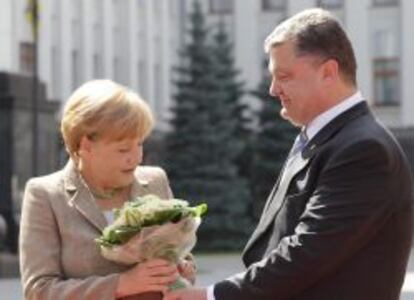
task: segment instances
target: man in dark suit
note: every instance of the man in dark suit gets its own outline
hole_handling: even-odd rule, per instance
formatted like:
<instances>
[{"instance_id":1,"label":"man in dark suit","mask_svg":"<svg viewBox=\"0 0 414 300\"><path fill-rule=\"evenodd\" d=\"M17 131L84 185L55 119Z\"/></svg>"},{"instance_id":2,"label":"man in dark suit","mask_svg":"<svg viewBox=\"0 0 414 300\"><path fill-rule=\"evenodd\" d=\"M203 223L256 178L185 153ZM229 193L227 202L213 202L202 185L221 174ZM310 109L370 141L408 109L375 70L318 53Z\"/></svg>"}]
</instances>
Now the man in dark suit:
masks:
<instances>
[{"instance_id":1,"label":"man in dark suit","mask_svg":"<svg viewBox=\"0 0 414 300\"><path fill-rule=\"evenodd\" d=\"M275 186L269 197L260 221L245 248L243 255L246 271L215 284L207 289L194 289L168 294L166 299L182 299L251 300L255 299L296 300L397 300L402 286L412 241L413 217L413 197L412 180L407 161L398 144L392 136L374 117L356 86L356 61L350 41L336 19L328 12L321 9L311 9L298 14L279 25L267 38L265 46L270 55L270 70L272 77L270 93L280 99L283 107L281 113L286 119L302 128Z\"/></svg>"}]
</instances>

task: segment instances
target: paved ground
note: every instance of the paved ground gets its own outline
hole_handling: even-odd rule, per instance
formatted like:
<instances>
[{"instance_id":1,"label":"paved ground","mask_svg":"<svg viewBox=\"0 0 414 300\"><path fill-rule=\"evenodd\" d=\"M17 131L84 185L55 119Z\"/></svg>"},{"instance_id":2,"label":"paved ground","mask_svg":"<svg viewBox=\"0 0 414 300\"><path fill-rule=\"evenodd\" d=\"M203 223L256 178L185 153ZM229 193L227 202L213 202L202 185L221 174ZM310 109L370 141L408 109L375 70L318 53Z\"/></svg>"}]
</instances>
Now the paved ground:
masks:
<instances>
[{"instance_id":1,"label":"paved ground","mask_svg":"<svg viewBox=\"0 0 414 300\"><path fill-rule=\"evenodd\" d=\"M197 285L200 286L206 286L213 283L217 280L222 279L243 269L238 255L199 255L197 258L199 273ZM0 298L3 300L23 300L19 279L0 279ZM414 300L414 252L413 250L405 282L403 288L403 292L400 300ZM376 300L374 299L366 299L369 300Z\"/></svg>"},{"instance_id":2,"label":"paved ground","mask_svg":"<svg viewBox=\"0 0 414 300\"><path fill-rule=\"evenodd\" d=\"M207 286L210 284L214 283L215 280L225 278L230 275L237 273L243 269L240 261L240 257L236 255L222 255L218 256L208 255L206 256L198 256L197 260L199 267L199 274L198 278L197 285L202 286ZM414 249L413 251L410 260L400 300L414 300ZM369 300L376 300L374 299L366 299Z\"/></svg>"}]
</instances>

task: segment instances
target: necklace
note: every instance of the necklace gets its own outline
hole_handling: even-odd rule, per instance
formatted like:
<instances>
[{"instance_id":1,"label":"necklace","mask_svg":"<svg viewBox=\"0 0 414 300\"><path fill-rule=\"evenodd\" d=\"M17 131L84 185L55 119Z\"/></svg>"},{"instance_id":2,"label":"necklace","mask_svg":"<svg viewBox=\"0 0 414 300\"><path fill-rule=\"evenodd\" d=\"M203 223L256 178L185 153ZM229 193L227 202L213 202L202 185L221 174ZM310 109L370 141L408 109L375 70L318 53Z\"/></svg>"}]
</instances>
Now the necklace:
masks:
<instances>
[{"instance_id":1,"label":"necklace","mask_svg":"<svg viewBox=\"0 0 414 300\"><path fill-rule=\"evenodd\" d=\"M80 175L80 179L85 186L88 190L91 195L96 199L103 200L112 200L123 192L125 191L125 187L121 187L108 189L99 191L91 188L86 182L83 177L84 176Z\"/></svg>"},{"instance_id":2,"label":"necklace","mask_svg":"<svg viewBox=\"0 0 414 300\"><path fill-rule=\"evenodd\" d=\"M93 190L89 188L90 191L93 196L97 199L111 200L123 192L124 188L120 187L122 188L117 188L109 189L101 191Z\"/></svg>"}]
</instances>

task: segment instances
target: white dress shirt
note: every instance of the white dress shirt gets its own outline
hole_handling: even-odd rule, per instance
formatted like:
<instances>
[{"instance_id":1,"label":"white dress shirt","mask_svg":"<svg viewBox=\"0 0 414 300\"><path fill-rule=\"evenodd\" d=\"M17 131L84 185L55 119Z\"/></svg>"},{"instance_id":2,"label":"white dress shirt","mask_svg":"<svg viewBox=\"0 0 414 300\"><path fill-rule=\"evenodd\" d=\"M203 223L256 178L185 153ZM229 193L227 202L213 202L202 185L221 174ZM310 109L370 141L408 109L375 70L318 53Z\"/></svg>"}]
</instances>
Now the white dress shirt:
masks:
<instances>
[{"instance_id":1,"label":"white dress shirt","mask_svg":"<svg viewBox=\"0 0 414 300\"><path fill-rule=\"evenodd\" d=\"M358 91L350 97L342 101L316 117L308 124L307 124L305 129L308 140L310 140L324 127L331 121L342 113L364 100L360 91ZM207 300L215 300L214 291L214 285L210 285L207 289Z\"/></svg>"},{"instance_id":2,"label":"white dress shirt","mask_svg":"<svg viewBox=\"0 0 414 300\"><path fill-rule=\"evenodd\" d=\"M364 100L360 91L358 91L350 97L346 99L319 115L306 125L306 135L309 141L324 127L331 121L342 113Z\"/></svg>"}]
</instances>

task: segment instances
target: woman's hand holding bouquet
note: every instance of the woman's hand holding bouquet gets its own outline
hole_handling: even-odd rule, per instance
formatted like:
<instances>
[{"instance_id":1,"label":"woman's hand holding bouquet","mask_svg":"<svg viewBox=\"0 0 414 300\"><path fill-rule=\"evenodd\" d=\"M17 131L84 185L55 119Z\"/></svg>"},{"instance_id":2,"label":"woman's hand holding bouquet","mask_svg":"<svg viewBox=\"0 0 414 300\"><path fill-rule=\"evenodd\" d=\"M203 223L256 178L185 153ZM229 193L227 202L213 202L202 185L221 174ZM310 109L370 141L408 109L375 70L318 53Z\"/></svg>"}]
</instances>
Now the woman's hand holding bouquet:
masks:
<instances>
[{"instance_id":1,"label":"woman's hand holding bouquet","mask_svg":"<svg viewBox=\"0 0 414 300\"><path fill-rule=\"evenodd\" d=\"M190 253L196 242L196 231L201 221L201 216L205 214L207 207L206 203L191 208L186 201L175 199L163 200L153 195L148 195L143 197L139 197L127 203L120 209L115 212L116 216L114 223L105 228L101 237L96 240L101 247L101 254L109 260L122 264L129 265L140 263L129 271L136 276L142 269L147 268L142 274L151 274L149 269L153 268L159 272L161 266L166 275L162 277L141 276L151 291L169 283L174 273L171 269L171 264L177 265L182 277L177 279L174 283L170 285L170 289L182 288L190 285L190 282L194 282L195 272L193 261L185 258L191 257Z\"/></svg>"}]
</instances>

